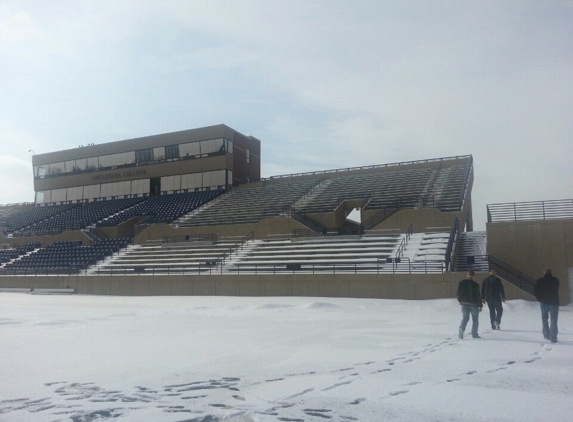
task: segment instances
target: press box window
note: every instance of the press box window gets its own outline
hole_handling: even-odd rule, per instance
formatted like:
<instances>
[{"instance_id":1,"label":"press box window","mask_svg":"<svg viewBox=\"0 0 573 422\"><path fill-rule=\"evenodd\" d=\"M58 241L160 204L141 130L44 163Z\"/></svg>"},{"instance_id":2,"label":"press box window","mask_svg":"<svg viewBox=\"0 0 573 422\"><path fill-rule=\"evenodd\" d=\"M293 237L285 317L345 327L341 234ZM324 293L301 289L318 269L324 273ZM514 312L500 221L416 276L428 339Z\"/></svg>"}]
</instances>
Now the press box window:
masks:
<instances>
[{"instance_id":1,"label":"press box window","mask_svg":"<svg viewBox=\"0 0 573 422\"><path fill-rule=\"evenodd\" d=\"M179 145L173 145L169 146L165 146L165 158L168 159L175 159L179 158Z\"/></svg>"},{"instance_id":2,"label":"press box window","mask_svg":"<svg viewBox=\"0 0 573 422\"><path fill-rule=\"evenodd\" d=\"M136 163L141 163L153 161L153 149L143 149L145 150L140 150L136 151Z\"/></svg>"}]
</instances>

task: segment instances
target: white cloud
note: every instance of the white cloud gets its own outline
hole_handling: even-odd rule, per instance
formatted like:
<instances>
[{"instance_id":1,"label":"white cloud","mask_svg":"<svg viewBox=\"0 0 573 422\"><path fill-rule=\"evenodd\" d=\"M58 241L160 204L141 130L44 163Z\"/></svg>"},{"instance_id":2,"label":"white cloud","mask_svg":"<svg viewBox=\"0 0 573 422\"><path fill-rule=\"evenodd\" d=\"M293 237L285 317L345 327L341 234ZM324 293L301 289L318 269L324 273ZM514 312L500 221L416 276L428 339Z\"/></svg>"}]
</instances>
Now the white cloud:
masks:
<instances>
[{"instance_id":1,"label":"white cloud","mask_svg":"<svg viewBox=\"0 0 573 422\"><path fill-rule=\"evenodd\" d=\"M6 44L27 39L36 38L41 34L37 26L27 13L21 11L16 13L5 19L0 21L0 44Z\"/></svg>"},{"instance_id":2,"label":"white cloud","mask_svg":"<svg viewBox=\"0 0 573 422\"><path fill-rule=\"evenodd\" d=\"M4 181L2 189L0 193L0 204L27 202L34 202L33 176L31 164L17 157L6 155L0 155L0 178Z\"/></svg>"},{"instance_id":3,"label":"white cloud","mask_svg":"<svg viewBox=\"0 0 573 422\"><path fill-rule=\"evenodd\" d=\"M567 157L573 156L573 53L572 6L566 2L541 3L533 1L461 3L398 2L294 1L263 2L243 1L99 2L68 2L25 4L9 2L0 7L0 90L3 100L0 116L13 127L29 133L38 143L38 152L74 147L81 143L102 142L223 122L263 140L263 174L267 175L468 154L475 157L474 218L482 229L486 203L573 196L573 179ZM12 134L0 126L2 140Z\"/></svg>"}]
</instances>

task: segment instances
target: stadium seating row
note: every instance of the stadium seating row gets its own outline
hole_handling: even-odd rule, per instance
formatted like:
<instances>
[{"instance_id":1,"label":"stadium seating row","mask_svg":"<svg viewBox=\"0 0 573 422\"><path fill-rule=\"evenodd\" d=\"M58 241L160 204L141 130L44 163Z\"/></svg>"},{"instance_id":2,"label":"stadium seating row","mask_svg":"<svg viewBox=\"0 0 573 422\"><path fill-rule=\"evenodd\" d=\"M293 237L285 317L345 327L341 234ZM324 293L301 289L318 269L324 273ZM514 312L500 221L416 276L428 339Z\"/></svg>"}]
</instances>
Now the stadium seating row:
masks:
<instances>
[{"instance_id":1,"label":"stadium seating row","mask_svg":"<svg viewBox=\"0 0 573 422\"><path fill-rule=\"evenodd\" d=\"M1 267L2 274L28 274L33 273L48 274L52 273L65 274L74 274L86 269L91 266L126 247L133 240L129 238L115 238L103 240L92 246L82 246L82 241L60 241L46 247L31 251L31 253L20 255Z\"/></svg>"}]
</instances>

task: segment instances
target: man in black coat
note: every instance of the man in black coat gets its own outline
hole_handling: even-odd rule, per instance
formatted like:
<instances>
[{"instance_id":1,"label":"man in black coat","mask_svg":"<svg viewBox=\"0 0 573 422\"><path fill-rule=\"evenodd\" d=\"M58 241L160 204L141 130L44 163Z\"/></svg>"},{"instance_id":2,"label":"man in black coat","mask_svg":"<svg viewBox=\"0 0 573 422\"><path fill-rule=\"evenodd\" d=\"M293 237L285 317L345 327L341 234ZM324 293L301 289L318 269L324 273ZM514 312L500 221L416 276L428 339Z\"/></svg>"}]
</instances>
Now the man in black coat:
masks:
<instances>
[{"instance_id":1,"label":"man in black coat","mask_svg":"<svg viewBox=\"0 0 573 422\"><path fill-rule=\"evenodd\" d=\"M557 324L559 308L559 280L551 275L551 269L547 268L544 271L544 276L536 281L534 291L535 296L540 303L542 320L542 328L544 338L554 343L557 342L558 329ZM550 319L551 325L549 325L549 320Z\"/></svg>"},{"instance_id":2,"label":"man in black coat","mask_svg":"<svg viewBox=\"0 0 573 422\"><path fill-rule=\"evenodd\" d=\"M467 278L459 282L457 290L457 298L461 306L462 314L462 320L459 329L459 338L463 340L464 333L471 314L472 319L472 329L471 333L473 338L480 338L478 333L479 319L479 313L482 309L482 300L478 283L474 281L475 273L471 270L467 272Z\"/></svg>"},{"instance_id":3,"label":"man in black coat","mask_svg":"<svg viewBox=\"0 0 573 422\"><path fill-rule=\"evenodd\" d=\"M493 330L499 330L500 328L501 319L503 312L502 302L505 302L505 296L504 287L500 279L497 275L495 270L492 270L486 278L482 281L481 292L483 303L487 302L490 313L491 326Z\"/></svg>"}]
</instances>

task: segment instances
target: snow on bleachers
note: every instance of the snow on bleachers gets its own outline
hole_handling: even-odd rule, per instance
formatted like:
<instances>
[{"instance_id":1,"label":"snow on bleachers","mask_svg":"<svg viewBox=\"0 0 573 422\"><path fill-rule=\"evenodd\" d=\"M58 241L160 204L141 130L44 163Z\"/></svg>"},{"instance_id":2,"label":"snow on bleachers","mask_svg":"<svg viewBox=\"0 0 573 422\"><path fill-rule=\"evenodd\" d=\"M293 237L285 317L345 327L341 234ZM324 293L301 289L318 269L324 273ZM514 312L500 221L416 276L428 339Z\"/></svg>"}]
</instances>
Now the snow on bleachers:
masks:
<instances>
[{"instance_id":1,"label":"snow on bleachers","mask_svg":"<svg viewBox=\"0 0 573 422\"><path fill-rule=\"evenodd\" d=\"M237 242L233 241L210 241L158 242L150 241L145 244L133 245L94 267L90 269L89 274L117 274L135 275L152 274L201 273L205 272L212 273L215 267L238 247Z\"/></svg>"},{"instance_id":2,"label":"snow on bleachers","mask_svg":"<svg viewBox=\"0 0 573 422\"><path fill-rule=\"evenodd\" d=\"M278 216L287 209L312 188L316 181L306 180L301 180L294 183L277 183L264 186L248 187L234 190L222 196L208 207L199 208L193 213L179 219L177 223L179 227L221 224L236 224L257 222L265 218Z\"/></svg>"},{"instance_id":3,"label":"snow on bleachers","mask_svg":"<svg viewBox=\"0 0 573 422\"><path fill-rule=\"evenodd\" d=\"M227 271L232 273L257 272L318 272L322 271L331 272L376 272L380 261L385 263L387 258L392 256L400 242L402 235L387 235L378 237L349 236L272 240L259 241L248 248L227 266Z\"/></svg>"},{"instance_id":4,"label":"snow on bleachers","mask_svg":"<svg viewBox=\"0 0 573 422\"><path fill-rule=\"evenodd\" d=\"M102 275L109 274L121 275L198 274L232 274L317 273L409 273L442 272L444 268L445 254L449 233L431 233L412 234L401 256L396 262L398 249L406 234L390 234L374 236L347 236L257 240L253 240L243 244L233 241L192 241L171 243L151 242L141 245L134 245L90 269L89 273Z\"/></svg>"}]
</instances>

